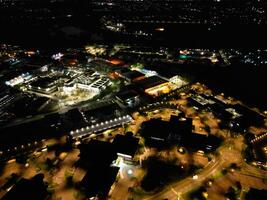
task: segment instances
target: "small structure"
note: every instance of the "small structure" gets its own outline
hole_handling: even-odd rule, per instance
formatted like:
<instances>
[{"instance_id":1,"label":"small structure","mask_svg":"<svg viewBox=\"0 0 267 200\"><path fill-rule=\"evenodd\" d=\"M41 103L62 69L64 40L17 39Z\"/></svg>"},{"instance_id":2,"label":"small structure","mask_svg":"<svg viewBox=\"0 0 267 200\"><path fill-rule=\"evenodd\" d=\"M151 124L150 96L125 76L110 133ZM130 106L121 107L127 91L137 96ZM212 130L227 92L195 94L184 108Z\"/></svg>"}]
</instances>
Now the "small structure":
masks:
<instances>
[{"instance_id":1,"label":"small structure","mask_svg":"<svg viewBox=\"0 0 267 200\"><path fill-rule=\"evenodd\" d=\"M110 191L113 184L117 178L118 173L119 169L118 167L100 166L96 166L98 167L92 167L88 168L88 171L80 183L80 186L83 191L88 199L95 198L102 200L106 199Z\"/></svg>"},{"instance_id":2,"label":"small structure","mask_svg":"<svg viewBox=\"0 0 267 200\"><path fill-rule=\"evenodd\" d=\"M91 166L110 166L113 161L117 159L117 155L112 143L100 141L98 140L91 140L89 143L85 144L84 143L79 146L80 152L78 164L78 165L82 167L87 168Z\"/></svg>"},{"instance_id":3,"label":"small structure","mask_svg":"<svg viewBox=\"0 0 267 200\"><path fill-rule=\"evenodd\" d=\"M119 156L126 160L132 160L137 150L138 146L139 139L132 136L132 133L126 133L126 135L119 135L118 133L114 139L112 144L113 144L118 156Z\"/></svg>"},{"instance_id":4,"label":"small structure","mask_svg":"<svg viewBox=\"0 0 267 200\"><path fill-rule=\"evenodd\" d=\"M125 90L120 92L119 92L116 96L118 100L122 102L126 107L132 107L137 106L140 102L140 95L134 90Z\"/></svg>"},{"instance_id":5,"label":"small structure","mask_svg":"<svg viewBox=\"0 0 267 200\"><path fill-rule=\"evenodd\" d=\"M181 144L186 147L192 150L193 151L197 151L201 150L205 152L209 152L213 151L217 149L221 143L221 139L213 135L210 135L208 136L196 133L192 133L192 134L185 136L187 137L182 137Z\"/></svg>"}]
</instances>

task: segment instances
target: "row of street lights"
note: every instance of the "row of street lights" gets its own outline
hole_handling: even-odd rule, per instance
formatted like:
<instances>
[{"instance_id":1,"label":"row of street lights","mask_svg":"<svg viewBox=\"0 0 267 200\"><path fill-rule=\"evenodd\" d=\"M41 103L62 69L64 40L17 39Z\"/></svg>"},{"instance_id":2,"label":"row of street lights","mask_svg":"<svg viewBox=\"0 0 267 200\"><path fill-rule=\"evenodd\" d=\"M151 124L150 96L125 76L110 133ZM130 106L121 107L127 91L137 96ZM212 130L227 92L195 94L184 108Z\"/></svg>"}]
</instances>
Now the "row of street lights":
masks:
<instances>
[{"instance_id":1,"label":"row of street lights","mask_svg":"<svg viewBox=\"0 0 267 200\"><path fill-rule=\"evenodd\" d=\"M74 130L70 132L71 137L72 136L77 135L81 133L89 131L88 132L90 133L82 134L82 136L88 134L95 131L91 130L93 129L99 129L96 131L100 131L104 129L113 127L119 125L117 124L121 124L122 121L128 121L132 120L131 116L129 115L125 115L127 116L124 116L113 119L108 120L100 123L94 124L90 126L86 126L84 129L84 127L80 129L76 129L74 132ZM103 127L104 126L106 127Z\"/></svg>"}]
</instances>

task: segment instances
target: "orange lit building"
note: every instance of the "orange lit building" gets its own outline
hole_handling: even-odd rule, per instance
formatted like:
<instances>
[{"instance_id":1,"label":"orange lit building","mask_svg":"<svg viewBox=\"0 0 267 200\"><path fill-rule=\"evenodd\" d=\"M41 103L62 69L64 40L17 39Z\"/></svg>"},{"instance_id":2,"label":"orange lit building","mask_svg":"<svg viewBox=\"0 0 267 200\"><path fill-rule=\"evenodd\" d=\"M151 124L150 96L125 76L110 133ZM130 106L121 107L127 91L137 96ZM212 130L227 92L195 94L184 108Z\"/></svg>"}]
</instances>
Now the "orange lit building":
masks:
<instances>
[{"instance_id":1,"label":"orange lit building","mask_svg":"<svg viewBox=\"0 0 267 200\"><path fill-rule=\"evenodd\" d=\"M157 76L152 76L147 78L146 78L137 82L136 83L139 88L144 92L149 95L152 96L156 97L162 95L160 94L165 94L170 92L171 90L170 83L167 81Z\"/></svg>"},{"instance_id":2,"label":"orange lit building","mask_svg":"<svg viewBox=\"0 0 267 200\"><path fill-rule=\"evenodd\" d=\"M145 93L149 94L151 96L156 96L156 97L161 95L162 94L166 94L170 92L171 90L170 85L169 87L169 83L162 83L162 84L149 88L145 90Z\"/></svg>"},{"instance_id":3,"label":"orange lit building","mask_svg":"<svg viewBox=\"0 0 267 200\"><path fill-rule=\"evenodd\" d=\"M125 72L116 72L118 76L124 79L129 82L134 82L139 81L145 79L145 75L137 71L125 70L123 71Z\"/></svg>"}]
</instances>

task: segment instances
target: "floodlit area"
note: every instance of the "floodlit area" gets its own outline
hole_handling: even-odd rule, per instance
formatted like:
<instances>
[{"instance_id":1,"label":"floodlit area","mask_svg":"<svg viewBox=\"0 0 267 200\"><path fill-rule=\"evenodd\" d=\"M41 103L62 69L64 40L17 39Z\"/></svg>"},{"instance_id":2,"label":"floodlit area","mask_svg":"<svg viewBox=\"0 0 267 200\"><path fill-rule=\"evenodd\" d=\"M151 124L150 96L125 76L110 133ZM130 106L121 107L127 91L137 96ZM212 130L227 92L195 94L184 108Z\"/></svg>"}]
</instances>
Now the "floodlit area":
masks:
<instances>
[{"instance_id":1,"label":"floodlit area","mask_svg":"<svg viewBox=\"0 0 267 200\"><path fill-rule=\"evenodd\" d=\"M52 54L50 62L37 66L32 64L33 69L22 73L18 72L5 81L0 100L1 105L0 120L1 127L0 150L0 199L24 183L38 181L45 190L46 199L78 200L89 199L129 200L196 199L226 199L234 195L242 200L253 189L266 190L266 136L267 125L265 112L248 106L241 101L223 92L213 91L202 83L192 81L190 77L176 69L177 62L184 64L189 60L204 59L210 58L215 68L220 52L214 50L198 49L179 50L180 56L179 61L169 55L167 61L164 56L170 53L164 48L158 50L151 48L135 47L120 45L108 48L104 45L89 45L81 49L70 49ZM149 59L140 59L140 55L145 56L163 56L161 61L168 62L175 66L168 73ZM34 51L24 54L31 57L39 54ZM9 60L9 62L16 64L17 60Z\"/></svg>"}]
</instances>

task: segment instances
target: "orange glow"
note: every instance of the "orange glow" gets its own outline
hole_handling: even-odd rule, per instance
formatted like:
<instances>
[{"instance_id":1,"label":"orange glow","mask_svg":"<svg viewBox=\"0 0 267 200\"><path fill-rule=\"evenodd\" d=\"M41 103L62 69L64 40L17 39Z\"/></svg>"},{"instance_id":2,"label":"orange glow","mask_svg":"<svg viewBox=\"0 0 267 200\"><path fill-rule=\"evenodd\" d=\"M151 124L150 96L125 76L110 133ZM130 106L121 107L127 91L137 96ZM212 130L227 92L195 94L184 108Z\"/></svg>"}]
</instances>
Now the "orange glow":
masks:
<instances>
[{"instance_id":1,"label":"orange glow","mask_svg":"<svg viewBox=\"0 0 267 200\"><path fill-rule=\"evenodd\" d=\"M109 60L108 60L111 64L116 65L121 65L125 63L121 60L117 59L111 59Z\"/></svg>"},{"instance_id":2,"label":"orange glow","mask_svg":"<svg viewBox=\"0 0 267 200\"><path fill-rule=\"evenodd\" d=\"M159 28L154 29L157 31L163 32L165 29L161 27Z\"/></svg>"},{"instance_id":3,"label":"orange glow","mask_svg":"<svg viewBox=\"0 0 267 200\"><path fill-rule=\"evenodd\" d=\"M109 78L114 79L118 78L120 76L118 74L114 72L109 72L111 73L108 73Z\"/></svg>"},{"instance_id":4,"label":"orange glow","mask_svg":"<svg viewBox=\"0 0 267 200\"><path fill-rule=\"evenodd\" d=\"M170 92L171 90L168 83L164 83L159 85L145 90L146 93L152 96L159 96L161 94L166 94Z\"/></svg>"},{"instance_id":5,"label":"orange glow","mask_svg":"<svg viewBox=\"0 0 267 200\"><path fill-rule=\"evenodd\" d=\"M134 79L133 78L133 82L142 80L146 77L145 76L142 76L138 77Z\"/></svg>"},{"instance_id":6,"label":"orange glow","mask_svg":"<svg viewBox=\"0 0 267 200\"><path fill-rule=\"evenodd\" d=\"M68 62L70 63L68 64L73 65L75 65L79 62L75 59L72 60Z\"/></svg>"},{"instance_id":7,"label":"orange glow","mask_svg":"<svg viewBox=\"0 0 267 200\"><path fill-rule=\"evenodd\" d=\"M35 55L37 53L34 51L26 51L25 53L29 56Z\"/></svg>"}]
</instances>

